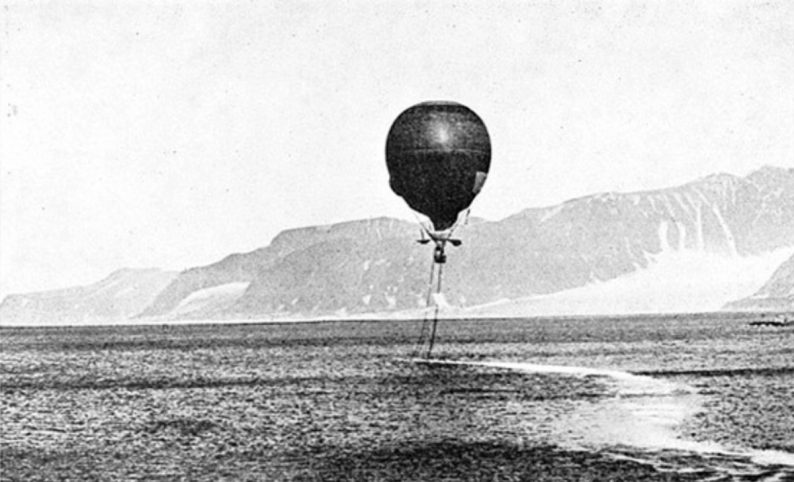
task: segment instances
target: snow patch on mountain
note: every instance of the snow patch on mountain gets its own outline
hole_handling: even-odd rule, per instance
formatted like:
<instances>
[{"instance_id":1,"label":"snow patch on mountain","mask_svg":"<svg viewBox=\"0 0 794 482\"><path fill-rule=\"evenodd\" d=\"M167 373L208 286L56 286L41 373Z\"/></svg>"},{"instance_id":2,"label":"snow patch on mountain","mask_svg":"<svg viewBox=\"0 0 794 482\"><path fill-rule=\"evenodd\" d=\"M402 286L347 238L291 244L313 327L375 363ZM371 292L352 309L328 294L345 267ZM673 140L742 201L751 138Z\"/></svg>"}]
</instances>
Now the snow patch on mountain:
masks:
<instances>
[{"instance_id":1,"label":"snow patch on mountain","mask_svg":"<svg viewBox=\"0 0 794 482\"><path fill-rule=\"evenodd\" d=\"M470 316L511 317L558 315L700 312L717 310L729 301L751 295L764 283L780 264L794 253L794 248L789 247L755 256L737 257L714 253L691 251L673 251L668 249L653 257L651 264L646 268L608 281L591 283L584 286L547 295L527 297L470 308L465 313Z\"/></svg>"},{"instance_id":2,"label":"snow patch on mountain","mask_svg":"<svg viewBox=\"0 0 794 482\"><path fill-rule=\"evenodd\" d=\"M250 284L249 282L233 282L195 291L181 301L171 314L175 316L183 316L190 313L202 313L223 308L235 302L243 294Z\"/></svg>"}]
</instances>

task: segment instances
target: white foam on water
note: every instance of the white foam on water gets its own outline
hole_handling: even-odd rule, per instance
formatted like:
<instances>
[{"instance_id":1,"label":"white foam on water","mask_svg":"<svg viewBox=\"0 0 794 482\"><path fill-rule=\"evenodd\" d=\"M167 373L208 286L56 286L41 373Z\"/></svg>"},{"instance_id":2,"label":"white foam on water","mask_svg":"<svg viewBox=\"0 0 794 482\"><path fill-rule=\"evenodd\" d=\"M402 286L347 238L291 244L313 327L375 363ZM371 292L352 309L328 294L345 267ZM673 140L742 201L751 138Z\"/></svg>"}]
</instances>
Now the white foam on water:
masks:
<instances>
[{"instance_id":1,"label":"white foam on water","mask_svg":"<svg viewBox=\"0 0 794 482\"><path fill-rule=\"evenodd\" d=\"M557 428L556 437L561 445L576 449L585 449L626 446L652 450L671 450L694 453L706 456L711 455L745 458L755 464L769 466L794 466L794 454L783 451L744 449L731 450L718 443L687 440L680 437L676 430L683 422L703 409L703 398L694 388L684 384L619 370L598 368L495 361L417 360L426 363L466 365L499 368L530 373L558 374L573 377L599 376L609 380L615 390L615 396L594 402L590 400L579 401Z\"/></svg>"},{"instance_id":2,"label":"white foam on water","mask_svg":"<svg viewBox=\"0 0 794 482\"><path fill-rule=\"evenodd\" d=\"M618 370L584 367L547 365L505 362L481 362L485 366L497 367L531 373L550 373L577 377L596 376L607 379L615 391L615 396L601 400L597 403L588 400L579 402L566 419L560 421L559 434L561 442L575 446L606 445L627 445L636 447L661 449L672 448L681 450L712 449L699 442L688 442L678 438L675 428L701 408L700 398L692 388L687 385Z\"/></svg>"},{"instance_id":3,"label":"white foam on water","mask_svg":"<svg viewBox=\"0 0 794 482\"><path fill-rule=\"evenodd\" d=\"M485 362L465 362L471 364L508 369L531 373L541 373L560 374L578 377L593 376L605 377L616 382L619 396L660 395L693 394L695 390L686 385L642 375L638 375L619 370L587 367L552 365L536 364L516 362L483 361Z\"/></svg>"},{"instance_id":4,"label":"white foam on water","mask_svg":"<svg viewBox=\"0 0 794 482\"><path fill-rule=\"evenodd\" d=\"M794 453L774 450L756 450L748 452L748 454L753 462L763 465L786 465L794 467Z\"/></svg>"},{"instance_id":5,"label":"white foam on water","mask_svg":"<svg viewBox=\"0 0 794 482\"><path fill-rule=\"evenodd\" d=\"M691 386L619 370L506 362L481 362L484 366L498 367L533 373L555 373L576 376L602 376L614 380L618 395L602 404L583 403L575 414L568 421L580 421L580 428L590 432L576 434L570 430L570 423L565 423L564 433L574 434L574 439L581 438L580 443L597 442L607 445L626 445L650 449L671 449L707 455L714 454L745 458L759 465L781 465L794 467L794 453L772 450L731 450L716 442L705 442L681 439L675 428L701 410L703 398Z\"/></svg>"}]
</instances>

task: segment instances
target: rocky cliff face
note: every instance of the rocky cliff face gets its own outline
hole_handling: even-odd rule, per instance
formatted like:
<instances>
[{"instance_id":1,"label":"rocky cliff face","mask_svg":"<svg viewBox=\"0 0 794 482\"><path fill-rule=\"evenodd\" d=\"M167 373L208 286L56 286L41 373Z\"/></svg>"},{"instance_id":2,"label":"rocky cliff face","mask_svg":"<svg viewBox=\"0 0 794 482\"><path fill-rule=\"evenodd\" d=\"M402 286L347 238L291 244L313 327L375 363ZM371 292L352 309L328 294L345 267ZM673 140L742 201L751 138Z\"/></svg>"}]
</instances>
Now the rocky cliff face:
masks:
<instances>
[{"instance_id":1,"label":"rocky cliff face","mask_svg":"<svg viewBox=\"0 0 794 482\"><path fill-rule=\"evenodd\" d=\"M792 256L777 269L769 280L755 293L749 297L729 303L724 308L724 310L733 311L777 311L794 313L794 256Z\"/></svg>"},{"instance_id":2,"label":"rocky cliff face","mask_svg":"<svg viewBox=\"0 0 794 482\"><path fill-rule=\"evenodd\" d=\"M7 325L73 324L96 323L127 319L151 304L157 295L176 277L177 273L164 271L157 269L120 269L98 282L90 285L43 292L8 295L0 306L0 323Z\"/></svg>"}]
</instances>

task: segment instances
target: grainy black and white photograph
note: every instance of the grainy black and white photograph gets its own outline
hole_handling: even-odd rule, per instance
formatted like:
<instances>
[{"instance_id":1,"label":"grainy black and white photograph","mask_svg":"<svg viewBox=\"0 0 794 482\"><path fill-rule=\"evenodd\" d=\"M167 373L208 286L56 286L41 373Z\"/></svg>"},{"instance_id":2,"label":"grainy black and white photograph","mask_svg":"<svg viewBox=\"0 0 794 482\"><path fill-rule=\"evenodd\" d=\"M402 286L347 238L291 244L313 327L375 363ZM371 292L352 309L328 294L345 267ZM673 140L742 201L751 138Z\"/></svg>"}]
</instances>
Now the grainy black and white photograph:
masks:
<instances>
[{"instance_id":1,"label":"grainy black and white photograph","mask_svg":"<svg viewBox=\"0 0 794 482\"><path fill-rule=\"evenodd\" d=\"M364 1L10 0L0 7L0 480L539 481L794 481L794 3L784 0Z\"/></svg>"}]
</instances>

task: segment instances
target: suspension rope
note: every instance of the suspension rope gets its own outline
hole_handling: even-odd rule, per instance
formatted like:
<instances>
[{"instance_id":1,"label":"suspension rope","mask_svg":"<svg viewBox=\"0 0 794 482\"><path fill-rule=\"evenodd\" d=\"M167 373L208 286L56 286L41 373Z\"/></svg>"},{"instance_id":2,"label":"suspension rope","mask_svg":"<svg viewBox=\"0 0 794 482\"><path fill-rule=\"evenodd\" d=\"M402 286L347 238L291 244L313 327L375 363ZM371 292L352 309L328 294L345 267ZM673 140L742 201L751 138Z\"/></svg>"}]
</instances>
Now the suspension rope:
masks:
<instances>
[{"instance_id":1,"label":"suspension rope","mask_svg":"<svg viewBox=\"0 0 794 482\"><path fill-rule=\"evenodd\" d=\"M425 225L422 221L420 217L414 212L412 212L416 220L416 221L420 228L421 232L432 238L430 234L430 230Z\"/></svg>"},{"instance_id":2,"label":"suspension rope","mask_svg":"<svg viewBox=\"0 0 794 482\"><path fill-rule=\"evenodd\" d=\"M464 223L463 221L464 226L468 226L471 208L472 207L470 207L466 209L464 217Z\"/></svg>"}]
</instances>

